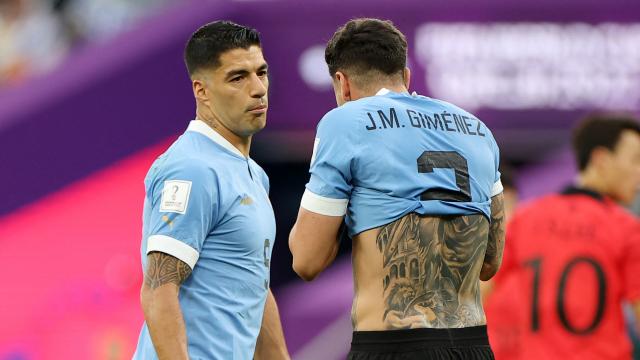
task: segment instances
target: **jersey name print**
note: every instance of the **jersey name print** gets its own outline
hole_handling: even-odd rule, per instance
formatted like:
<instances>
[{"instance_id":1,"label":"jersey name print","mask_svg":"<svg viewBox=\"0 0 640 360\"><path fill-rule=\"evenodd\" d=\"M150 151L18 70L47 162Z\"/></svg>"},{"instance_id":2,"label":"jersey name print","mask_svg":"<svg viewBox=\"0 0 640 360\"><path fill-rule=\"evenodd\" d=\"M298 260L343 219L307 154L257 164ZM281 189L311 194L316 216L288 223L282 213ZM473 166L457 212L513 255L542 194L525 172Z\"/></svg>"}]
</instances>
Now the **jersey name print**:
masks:
<instances>
[{"instance_id":1,"label":"jersey name print","mask_svg":"<svg viewBox=\"0 0 640 360\"><path fill-rule=\"evenodd\" d=\"M417 111L409 108L405 109L406 117L398 116L398 111L393 107L386 110L377 110L376 114L367 111L367 116L370 122L369 124L365 124L365 129L369 131L376 130L405 128L411 125L412 128L456 132L472 136L478 136L485 137L486 133L483 129L484 125L476 118L458 113L450 113L446 111L439 113L429 114Z\"/></svg>"},{"instance_id":2,"label":"jersey name print","mask_svg":"<svg viewBox=\"0 0 640 360\"><path fill-rule=\"evenodd\" d=\"M473 115L451 104L423 96L383 91L378 95L349 102L327 113L319 123L313 161L310 170L311 176L302 205L308 210L327 215L346 214L346 225L351 236L392 222L411 212L421 215L465 215L480 214L489 219L491 197L502 191L499 179L499 149L489 129ZM340 211L336 210L339 205L345 207Z\"/></svg>"}]
</instances>

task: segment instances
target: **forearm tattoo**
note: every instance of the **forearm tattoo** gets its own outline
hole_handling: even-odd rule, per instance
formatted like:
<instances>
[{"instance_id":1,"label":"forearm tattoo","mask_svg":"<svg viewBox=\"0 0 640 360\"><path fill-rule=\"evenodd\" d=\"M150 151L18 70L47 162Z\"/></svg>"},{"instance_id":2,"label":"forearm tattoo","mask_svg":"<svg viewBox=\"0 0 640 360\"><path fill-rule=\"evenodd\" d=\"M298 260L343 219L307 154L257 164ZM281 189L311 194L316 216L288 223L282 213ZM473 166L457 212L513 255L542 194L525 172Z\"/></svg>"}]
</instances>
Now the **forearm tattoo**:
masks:
<instances>
[{"instance_id":1,"label":"forearm tattoo","mask_svg":"<svg viewBox=\"0 0 640 360\"><path fill-rule=\"evenodd\" d=\"M486 252L485 253L485 262L494 266L499 266L503 252L505 235L505 226L504 222L505 220L504 199L502 194L492 197L491 206L491 221Z\"/></svg>"},{"instance_id":2,"label":"forearm tattoo","mask_svg":"<svg viewBox=\"0 0 640 360\"><path fill-rule=\"evenodd\" d=\"M155 289L167 283L173 283L179 286L182 284L191 273L191 268L184 262L170 255L160 252L150 252L147 257L147 267L144 276L145 284L152 289Z\"/></svg>"},{"instance_id":3,"label":"forearm tattoo","mask_svg":"<svg viewBox=\"0 0 640 360\"><path fill-rule=\"evenodd\" d=\"M478 280L486 249L489 224L486 218L480 215L437 217L426 217L412 213L382 228L376 240L378 248L383 254L383 280L385 308L383 319L385 329L430 328L453 328L483 325L485 320L480 298Z\"/></svg>"}]
</instances>

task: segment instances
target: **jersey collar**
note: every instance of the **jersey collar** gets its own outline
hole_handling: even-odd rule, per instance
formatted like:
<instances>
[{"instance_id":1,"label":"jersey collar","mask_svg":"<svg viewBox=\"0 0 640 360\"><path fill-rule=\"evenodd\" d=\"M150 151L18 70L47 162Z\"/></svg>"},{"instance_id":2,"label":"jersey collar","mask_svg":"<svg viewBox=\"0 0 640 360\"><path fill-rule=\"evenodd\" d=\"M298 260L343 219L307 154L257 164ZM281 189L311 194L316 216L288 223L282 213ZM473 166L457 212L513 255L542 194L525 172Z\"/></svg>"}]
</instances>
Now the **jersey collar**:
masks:
<instances>
[{"instance_id":1,"label":"jersey collar","mask_svg":"<svg viewBox=\"0 0 640 360\"><path fill-rule=\"evenodd\" d=\"M382 96L386 95L392 91L388 89L383 87L374 95L378 96ZM416 93L415 91L411 93L411 96L418 96L417 91Z\"/></svg>"},{"instance_id":2,"label":"jersey collar","mask_svg":"<svg viewBox=\"0 0 640 360\"><path fill-rule=\"evenodd\" d=\"M568 187L564 189L561 193L561 194L566 195L583 195L588 196L598 201L604 202L605 200L604 196L596 191L584 188L580 188L575 186L568 186Z\"/></svg>"},{"instance_id":3,"label":"jersey collar","mask_svg":"<svg viewBox=\"0 0 640 360\"><path fill-rule=\"evenodd\" d=\"M374 95L379 96L383 96L391 92L389 89L382 87L384 88L382 88Z\"/></svg>"},{"instance_id":4,"label":"jersey collar","mask_svg":"<svg viewBox=\"0 0 640 360\"><path fill-rule=\"evenodd\" d=\"M235 154L236 155L241 157L244 159L248 159L241 152L219 133L213 129L211 127L201 120L196 119L191 121L188 126L187 131L191 131L199 133L205 136L214 142Z\"/></svg>"}]
</instances>

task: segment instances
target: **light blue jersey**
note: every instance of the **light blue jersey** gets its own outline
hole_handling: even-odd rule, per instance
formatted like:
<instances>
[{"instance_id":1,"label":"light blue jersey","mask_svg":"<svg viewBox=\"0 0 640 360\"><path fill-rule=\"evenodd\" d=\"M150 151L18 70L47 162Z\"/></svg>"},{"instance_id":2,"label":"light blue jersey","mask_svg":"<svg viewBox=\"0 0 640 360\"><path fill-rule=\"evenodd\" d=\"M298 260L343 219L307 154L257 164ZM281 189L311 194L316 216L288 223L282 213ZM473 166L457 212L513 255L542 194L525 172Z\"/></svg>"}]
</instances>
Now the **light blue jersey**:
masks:
<instances>
[{"instance_id":1,"label":"light blue jersey","mask_svg":"<svg viewBox=\"0 0 640 360\"><path fill-rule=\"evenodd\" d=\"M311 176L301 203L305 209L321 214L335 216L347 215L345 220L350 236L388 224L411 212L423 215L453 215L482 214L490 218L491 197L501 192L498 147L489 129L473 115L451 104L427 97L405 93L394 93L383 88L377 95L349 102L327 113L319 123L310 171Z\"/></svg>"},{"instance_id":2,"label":"light blue jersey","mask_svg":"<svg viewBox=\"0 0 640 360\"><path fill-rule=\"evenodd\" d=\"M243 156L237 149L202 121L196 120L191 122L186 132L161 156L154 162L145 179L146 195L144 209L141 255L144 268L148 251L159 251L169 254L187 263L192 269L192 273L180 287L179 300L186 327L190 359L252 360L263 316L264 306L269 286L269 263L275 236L275 218L268 196L268 178L262 168L252 160ZM157 359L146 323L142 329L134 359Z\"/></svg>"}]
</instances>

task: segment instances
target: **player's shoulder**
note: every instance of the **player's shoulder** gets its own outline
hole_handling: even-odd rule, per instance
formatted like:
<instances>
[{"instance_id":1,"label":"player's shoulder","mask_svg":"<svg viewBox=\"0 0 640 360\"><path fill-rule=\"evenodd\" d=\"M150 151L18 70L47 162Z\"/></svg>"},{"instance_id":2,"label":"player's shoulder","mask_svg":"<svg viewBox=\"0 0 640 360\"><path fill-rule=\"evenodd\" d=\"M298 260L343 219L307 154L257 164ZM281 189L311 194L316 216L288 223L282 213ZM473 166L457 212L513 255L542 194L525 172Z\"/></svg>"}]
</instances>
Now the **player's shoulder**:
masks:
<instances>
[{"instance_id":1,"label":"player's shoulder","mask_svg":"<svg viewBox=\"0 0 640 360\"><path fill-rule=\"evenodd\" d=\"M608 199L586 193L570 192L571 188L560 193L549 194L530 200L523 202L518 208L514 214L514 218L531 218L541 216L547 217L558 216L566 216L567 213L573 213L578 207L583 214L589 213L603 221L610 219L617 222L633 223L638 221L631 213L619 205Z\"/></svg>"},{"instance_id":2,"label":"player's shoulder","mask_svg":"<svg viewBox=\"0 0 640 360\"><path fill-rule=\"evenodd\" d=\"M429 97L420 95L415 96L429 106L430 106L437 110L444 111L453 112L481 121L479 118L472 113L461 107L452 103L439 99Z\"/></svg>"},{"instance_id":3,"label":"player's shoulder","mask_svg":"<svg viewBox=\"0 0 640 360\"><path fill-rule=\"evenodd\" d=\"M553 210L558 208L554 206L564 200L559 194L548 194L540 197L522 202L515 211L513 217L514 220L525 219L532 219L541 215L544 216L553 216Z\"/></svg>"},{"instance_id":4,"label":"player's shoulder","mask_svg":"<svg viewBox=\"0 0 640 360\"><path fill-rule=\"evenodd\" d=\"M200 157L177 156L171 151L167 151L158 158L147 174L144 181L145 191L149 195L163 190L169 184L183 184L177 186L188 186L191 192L195 192L201 196L205 194L210 194L217 187L218 181L218 177L213 169Z\"/></svg>"},{"instance_id":5,"label":"player's shoulder","mask_svg":"<svg viewBox=\"0 0 640 360\"><path fill-rule=\"evenodd\" d=\"M621 206L610 199L604 199L606 209L610 216L615 219L615 223L616 222L629 227L636 228L636 229L640 228L640 220L637 216L632 213L627 209Z\"/></svg>"},{"instance_id":6,"label":"player's shoulder","mask_svg":"<svg viewBox=\"0 0 640 360\"><path fill-rule=\"evenodd\" d=\"M205 157L200 151L192 151L189 146L184 143L184 135L175 142L161 155L156 159L148 173L148 177L161 178L183 177L188 178L209 178L215 175L217 171L214 161Z\"/></svg>"},{"instance_id":7,"label":"player's shoulder","mask_svg":"<svg viewBox=\"0 0 640 360\"><path fill-rule=\"evenodd\" d=\"M425 105L429 107L432 112L437 113L446 113L454 114L472 119L480 124L477 126L482 128L483 132L487 133L491 136L489 138L493 139L493 135L489 127L477 116L471 112L455 104L443 100L420 95L416 95L415 97L419 98Z\"/></svg>"},{"instance_id":8,"label":"player's shoulder","mask_svg":"<svg viewBox=\"0 0 640 360\"><path fill-rule=\"evenodd\" d=\"M317 136L321 138L326 137L329 135L341 135L349 137L356 133L356 130L361 122L362 110L361 106L352 101L331 110L324 115L317 125Z\"/></svg>"},{"instance_id":9,"label":"player's shoulder","mask_svg":"<svg viewBox=\"0 0 640 360\"><path fill-rule=\"evenodd\" d=\"M364 109L365 102L361 100L351 101L347 102L342 105L335 108L326 113L323 119L331 119L346 116L352 115L361 111Z\"/></svg>"},{"instance_id":10,"label":"player's shoulder","mask_svg":"<svg viewBox=\"0 0 640 360\"><path fill-rule=\"evenodd\" d=\"M441 99L431 98L425 96L423 97L430 100L433 104L438 106L443 109L452 111L474 119L484 124L484 122L477 116L475 114L460 106Z\"/></svg>"}]
</instances>

